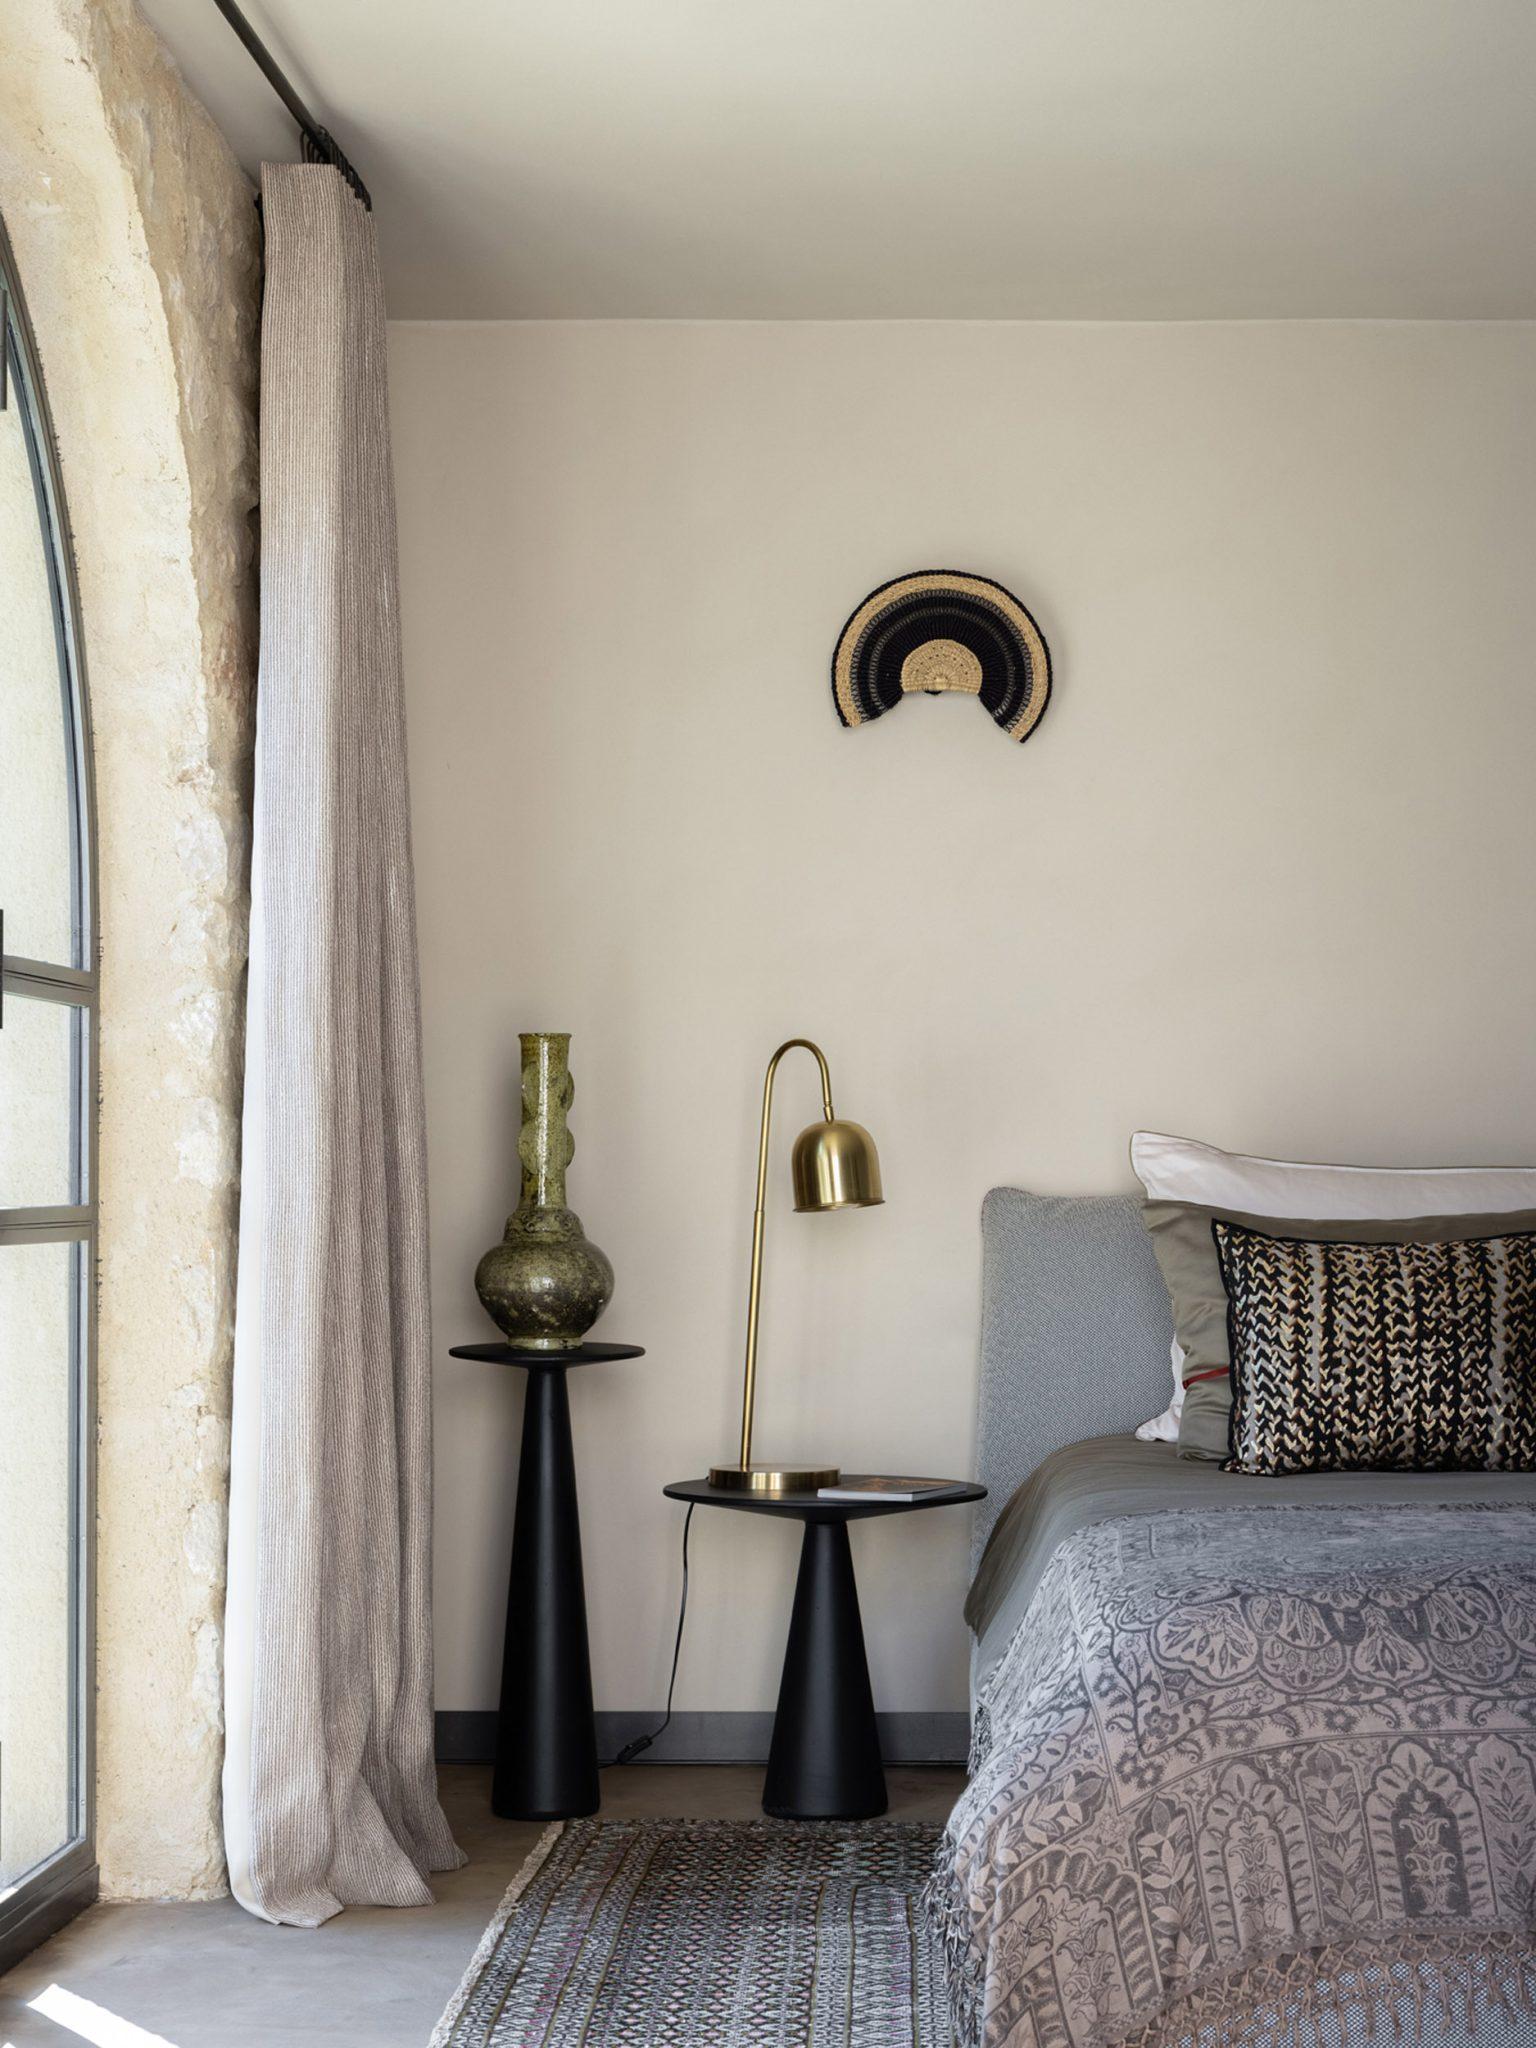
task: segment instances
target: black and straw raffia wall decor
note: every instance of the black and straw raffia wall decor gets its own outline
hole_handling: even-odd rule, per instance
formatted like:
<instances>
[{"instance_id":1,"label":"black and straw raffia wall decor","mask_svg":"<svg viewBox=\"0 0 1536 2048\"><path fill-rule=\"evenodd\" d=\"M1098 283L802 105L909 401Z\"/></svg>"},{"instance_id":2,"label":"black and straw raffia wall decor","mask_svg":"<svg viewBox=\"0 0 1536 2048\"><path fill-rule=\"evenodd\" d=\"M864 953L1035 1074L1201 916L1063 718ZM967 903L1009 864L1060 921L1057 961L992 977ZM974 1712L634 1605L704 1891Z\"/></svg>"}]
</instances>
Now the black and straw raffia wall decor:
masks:
<instances>
[{"instance_id":1,"label":"black and straw raffia wall decor","mask_svg":"<svg viewBox=\"0 0 1536 2048\"><path fill-rule=\"evenodd\" d=\"M1027 739L1044 713L1050 696L1050 659L1044 638L1027 608L1003 586L984 577L953 571L928 571L902 576L875 589L853 612L839 637L832 665L832 689L838 715L845 728L868 723L894 707L905 695L956 692L978 697L996 723L1016 742Z\"/></svg>"}]
</instances>

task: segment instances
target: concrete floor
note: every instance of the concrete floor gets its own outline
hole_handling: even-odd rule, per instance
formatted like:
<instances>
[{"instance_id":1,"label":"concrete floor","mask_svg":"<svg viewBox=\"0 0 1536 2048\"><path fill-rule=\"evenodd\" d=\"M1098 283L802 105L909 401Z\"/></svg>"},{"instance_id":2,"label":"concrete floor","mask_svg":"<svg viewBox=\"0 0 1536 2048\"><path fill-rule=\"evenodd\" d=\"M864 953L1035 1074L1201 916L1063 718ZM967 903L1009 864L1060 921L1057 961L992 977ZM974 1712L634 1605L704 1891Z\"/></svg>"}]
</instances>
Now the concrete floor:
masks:
<instances>
[{"instance_id":1,"label":"concrete floor","mask_svg":"<svg viewBox=\"0 0 1536 2048\"><path fill-rule=\"evenodd\" d=\"M277 1928L255 1921L229 1900L198 1904L94 1906L0 1981L0 2048L250 2048L423 2048L507 1885L542 1830L534 1825L497 1821L489 1811L489 1769L446 1765L441 1773L444 1804L469 1865L433 1880L438 1902L418 1911L350 1908L317 1931ZM753 1767L640 1765L603 1773L605 1815L757 1818L762 1774ZM964 1785L960 1770L893 1768L888 1773L892 1817L942 1820Z\"/></svg>"}]
</instances>

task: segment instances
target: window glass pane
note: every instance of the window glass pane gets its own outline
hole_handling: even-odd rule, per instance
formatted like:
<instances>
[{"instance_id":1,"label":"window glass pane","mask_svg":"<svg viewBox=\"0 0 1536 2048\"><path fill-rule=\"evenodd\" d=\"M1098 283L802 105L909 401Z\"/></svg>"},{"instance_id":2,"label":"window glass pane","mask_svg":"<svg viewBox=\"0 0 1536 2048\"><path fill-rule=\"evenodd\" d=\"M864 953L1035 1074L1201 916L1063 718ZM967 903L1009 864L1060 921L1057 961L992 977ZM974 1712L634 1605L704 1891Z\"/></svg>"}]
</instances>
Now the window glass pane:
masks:
<instances>
[{"instance_id":1,"label":"window glass pane","mask_svg":"<svg viewBox=\"0 0 1536 2048\"><path fill-rule=\"evenodd\" d=\"M77 1834L72 1701L75 1578L73 1417L75 1285L79 1247L70 1244L0 1245L0 1890Z\"/></svg>"},{"instance_id":2,"label":"window glass pane","mask_svg":"<svg viewBox=\"0 0 1536 2048\"><path fill-rule=\"evenodd\" d=\"M0 1029L0 1209L70 1204L86 1198L77 1186L75 1161L76 1047L82 1013L73 1006L33 999L8 991L4 998L3 1025Z\"/></svg>"},{"instance_id":3,"label":"window glass pane","mask_svg":"<svg viewBox=\"0 0 1536 2048\"><path fill-rule=\"evenodd\" d=\"M0 805L0 907L5 911L5 952L71 966L75 963L68 735L49 551L29 450L26 390L13 353L8 405L0 414L0 756L4 777L4 801Z\"/></svg>"}]
</instances>

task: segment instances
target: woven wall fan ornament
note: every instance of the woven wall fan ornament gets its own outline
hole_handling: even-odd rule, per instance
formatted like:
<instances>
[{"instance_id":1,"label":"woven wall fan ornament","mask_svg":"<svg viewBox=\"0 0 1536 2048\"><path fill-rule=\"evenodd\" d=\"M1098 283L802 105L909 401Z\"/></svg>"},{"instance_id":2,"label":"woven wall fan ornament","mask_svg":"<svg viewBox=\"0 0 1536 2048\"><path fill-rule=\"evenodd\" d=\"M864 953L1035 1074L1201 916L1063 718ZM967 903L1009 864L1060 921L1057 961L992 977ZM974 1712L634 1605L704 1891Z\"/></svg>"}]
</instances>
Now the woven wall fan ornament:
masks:
<instances>
[{"instance_id":1,"label":"woven wall fan ornament","mask_svg":"<svg viewBox=\"0 0 1536 2048\"><path fill-rule=\"evenodd\" d=\"M931 571L906 575L878 587L853 612L839 637L832 665L832 689L838 716L846 728L879 718L908 695L954 692L976 696L1007 735L1021 743L1035 729L1050 697L1050 659L1044 638L1029 611L1006 588L987 578L959 572Z\"/></svg>"}]
</instances>

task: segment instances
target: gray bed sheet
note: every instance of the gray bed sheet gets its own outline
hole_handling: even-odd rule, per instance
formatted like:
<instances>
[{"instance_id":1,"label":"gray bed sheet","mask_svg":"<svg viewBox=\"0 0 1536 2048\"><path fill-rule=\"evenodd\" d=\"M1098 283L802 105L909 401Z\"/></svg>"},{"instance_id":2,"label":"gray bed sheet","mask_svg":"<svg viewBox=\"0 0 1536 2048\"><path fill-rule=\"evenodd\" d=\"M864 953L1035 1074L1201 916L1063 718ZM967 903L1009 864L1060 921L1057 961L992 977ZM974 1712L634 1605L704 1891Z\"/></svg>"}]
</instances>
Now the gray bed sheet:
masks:
<instances>
[{"instance_id":1,"label":"gray bed sheet","mask_svg":"<svg viewBox=\"0 0 1536 2048\"><path fill-rule=\"evenodd\" d=\"M1020 1623L1050 1555L1063 1540L1081 1528L1112 1517L1187 1508L1249 1507L1261 1503L1426 1504L1496 1502L1536 1503L1536 1473L1350 1471L1265 1478L1225 1473L1216 1463L1179 1459L1176 1446L1116 1434L1080 1441L1052 1453L1014 1494L993 1527L966 1604L965 1617L976 1637L972 1663L972 1695L981 1687Z\"/></svg>"}]
</instances>

